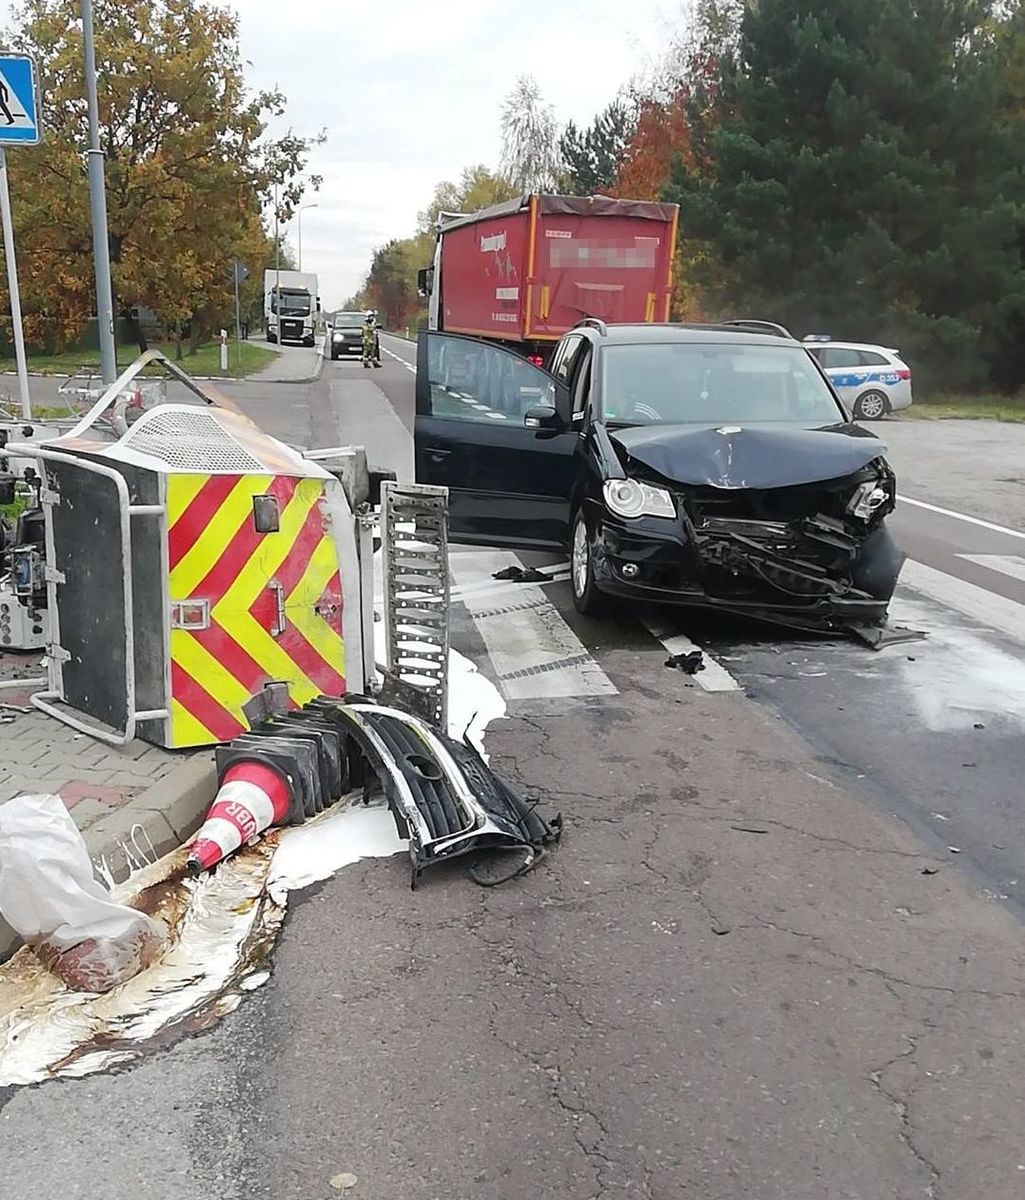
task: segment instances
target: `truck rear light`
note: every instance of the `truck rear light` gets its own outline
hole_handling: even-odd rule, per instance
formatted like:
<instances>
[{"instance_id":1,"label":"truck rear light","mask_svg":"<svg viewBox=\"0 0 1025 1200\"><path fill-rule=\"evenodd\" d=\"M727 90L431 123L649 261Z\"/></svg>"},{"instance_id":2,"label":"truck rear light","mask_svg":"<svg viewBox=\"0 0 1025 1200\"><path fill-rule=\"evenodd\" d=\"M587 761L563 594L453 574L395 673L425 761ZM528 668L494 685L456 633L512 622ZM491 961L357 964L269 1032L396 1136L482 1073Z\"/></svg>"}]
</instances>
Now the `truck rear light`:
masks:
<instances>
[{"instance_id":1,"label":"truck rear light","mask_svg":"<svg viewBox=\"0 0 1025 1200\"><path fill-rule=\"evenodd\" d=\"M529 355L527 361L532 365L538 368L544 368L544 361L541 355Z\"/></svg>"}]
</instances>

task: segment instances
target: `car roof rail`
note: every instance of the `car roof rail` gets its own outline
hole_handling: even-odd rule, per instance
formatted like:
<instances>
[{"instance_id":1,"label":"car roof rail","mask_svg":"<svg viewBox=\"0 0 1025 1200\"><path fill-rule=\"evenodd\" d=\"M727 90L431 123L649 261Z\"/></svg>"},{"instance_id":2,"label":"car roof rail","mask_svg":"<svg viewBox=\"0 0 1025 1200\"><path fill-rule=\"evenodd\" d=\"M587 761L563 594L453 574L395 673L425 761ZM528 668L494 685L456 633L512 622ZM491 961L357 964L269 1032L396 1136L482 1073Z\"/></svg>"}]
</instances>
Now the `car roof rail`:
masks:
<instances>
[{"instance_id":1,"label":"car roof rail","mask_svg":"<svg viewBox=\"0 0 1025 1200\"><path fill-rule=\"evenodd\" d=\"M586 317L577 322L574 328L587 327L597 329L601 336L607 336L607 326L605 321L597 317Z\"/></svg>"},{"instance_id":2,"label":"car roof rail","mask_svg":"<svg viewBox=\"0 0 1025 1200\"><path fill-rule=\"evenodd\" d=\"M743 320L729 320L721 322L724 326L741 329L747 332L769 334L791 340L796 340L788 329L777 323L759 320Z\"/></svg>"}]
</instances>

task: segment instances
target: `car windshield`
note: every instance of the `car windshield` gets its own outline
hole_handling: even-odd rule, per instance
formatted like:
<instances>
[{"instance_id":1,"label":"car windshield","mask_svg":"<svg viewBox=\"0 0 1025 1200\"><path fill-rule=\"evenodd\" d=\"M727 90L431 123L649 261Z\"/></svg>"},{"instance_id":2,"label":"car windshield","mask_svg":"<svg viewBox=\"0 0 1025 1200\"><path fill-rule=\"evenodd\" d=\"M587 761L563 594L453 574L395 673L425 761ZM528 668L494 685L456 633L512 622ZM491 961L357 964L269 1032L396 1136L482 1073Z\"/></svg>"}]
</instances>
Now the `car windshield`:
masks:
<instances>
[{"instance_id":1,"label":"car windshield","mask_svg":"<svg viewBox=\"0 0 1025 1200\"><path fill-rule=\"evenodd\" d=\"M335 327L343 327L348 328L361 326L365 319L365 315L361 313L336 313L334 320Z\"/></svg>"},{"instance_id":2,"label":"car windshield","mask_svg":"<svg viewBox=\"0 0 1025 1200\"><path fill-rule=\"evenodd\" d=\"M280 298L280 311L282 315L297 316L305 316L311 313L311 302L310 293L303 291L291 292L285 289L281 289ZM277 298L272 292L272 311L277 312Z\"/></svg>"},{"instance_id":3,"label":"car windshield","mask_svg":"<svg viewBox=\"0 0 1025 1200\"><path fill-rule=\"evenodd\" d=\"M803 347L791 345L673 343L606 346L603 356L603 405L606 422L623 425L664 424L718 425L725 422L762 423L788 422L811 426L832 424L847 419Z\"/></svg>"}]
</instances>

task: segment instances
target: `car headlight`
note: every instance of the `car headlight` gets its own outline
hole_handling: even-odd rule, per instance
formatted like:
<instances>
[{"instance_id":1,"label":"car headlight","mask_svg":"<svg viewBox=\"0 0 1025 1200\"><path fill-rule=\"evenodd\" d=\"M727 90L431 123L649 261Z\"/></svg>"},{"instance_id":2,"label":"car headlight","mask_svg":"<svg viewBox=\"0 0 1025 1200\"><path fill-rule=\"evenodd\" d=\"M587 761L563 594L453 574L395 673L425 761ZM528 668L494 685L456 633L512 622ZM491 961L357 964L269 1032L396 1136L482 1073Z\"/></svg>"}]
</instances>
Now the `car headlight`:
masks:
<instances>
[{"instance_id":1,"label":"car headlight","mask_svg":"<svg viewBox=\"0 0 1025 1200\"><path fill-rule=\"evenodd\" d=\"M866 521L870 520L878 510L890 500L890 492L876 480L871 480L858 486L853 495L847 507L848 512L858 518Z\"/></svg>"},{"instance_id":2,"label":"car headlight","mask_svg":"<svg viewBox=\"0 0 1025 1200\"><path fill-rule=\"evenodd\" d=\"M338 342L342 341L344 335L337 332L333 334L333 341Z\"/></svg>"},{"instance_id":3,"label":"car headlight","mask_svg":"<svg viewBox=\"0 0 1025 1200\"><path fill-rule=\"evenodd\" d=\"M606 481L603 490L605 502L610 511L624 518L635 518L644 515L659 517L676 518L676 509L672 496L664 489L628 478L628 479Z\"/></svg>"}]
</instances>

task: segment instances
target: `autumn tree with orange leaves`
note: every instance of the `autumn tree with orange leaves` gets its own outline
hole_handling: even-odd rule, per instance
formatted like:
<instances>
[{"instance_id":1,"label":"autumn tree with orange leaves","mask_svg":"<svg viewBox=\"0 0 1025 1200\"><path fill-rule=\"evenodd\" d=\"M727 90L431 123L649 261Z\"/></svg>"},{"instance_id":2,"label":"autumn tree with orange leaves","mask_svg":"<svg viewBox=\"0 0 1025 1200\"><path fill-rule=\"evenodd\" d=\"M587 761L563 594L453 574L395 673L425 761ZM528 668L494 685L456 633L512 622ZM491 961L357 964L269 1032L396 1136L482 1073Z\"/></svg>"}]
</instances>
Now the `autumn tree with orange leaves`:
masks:
<instances>
[{"instance_id":1,"label":"autumn tree with orange leaves","mask_svg":"<svg viewBox=\"0 0 1025 1200\"><path fill-rule=\"evenodd\" d=\"M141 307L152 309L172 333L188 326L194 343L233 314L230 263L237 258L250 268L242 303L255 305L264 267L273 263L273 243L266 231L262 210L276 189L282 221L288 219L311 181L305 172L309 151L320 140L290 133L268 139L267 120L284 115L285 99L276 92L253 93L247 88L235 12L204 0L94 0L102 149L104 153L110 252L116 311L122 317ZM35 56L44 98L44 136L41 145L9 156L26 332L32 343L57 351L79 339L95 309L88 196L82 155L88 143L78 0L24 0L3 41ZM0 311L6 310L6 297L0 287Z\"/></svg>"}]
</instances>

